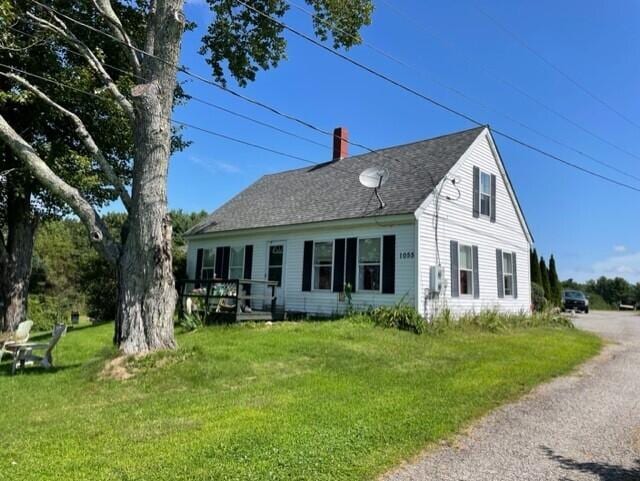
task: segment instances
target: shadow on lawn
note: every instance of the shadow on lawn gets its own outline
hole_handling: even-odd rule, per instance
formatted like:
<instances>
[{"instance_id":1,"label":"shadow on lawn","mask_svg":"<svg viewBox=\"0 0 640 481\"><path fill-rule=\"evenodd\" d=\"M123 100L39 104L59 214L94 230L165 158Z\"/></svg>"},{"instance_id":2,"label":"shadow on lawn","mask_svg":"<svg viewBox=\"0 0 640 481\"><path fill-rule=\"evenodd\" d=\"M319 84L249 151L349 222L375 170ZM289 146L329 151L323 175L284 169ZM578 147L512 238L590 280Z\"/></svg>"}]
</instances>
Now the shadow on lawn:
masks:
<instances>
[{"instance_id":1,"label":"shadow on lawn","mask_svg":"<svg viewBox=\"0 0 640 481\"><path fill-rule=\"evenodd\" d=\"M603 462L580 462L576 460L556 454L551 448L544 446L539 447L544 451L548 458L560 464L564 469L581 473L598 475L601 481L636 481L640 480L640 459L635 460L635 467L628 468ZM570 481L570 478L561 478L561 481Z\"/></svg>"},{"instance_id":2,"label":"shadow on lawn","mask_svg":"<svg viewBox=\"0 0 640 481\"><path fill-rule=\"evenodd\" d=\"M78 367L82 365L81 363L77 363L60 366L54 366L50 369L46 369L40 366L27 366L23 368L19 368L14 376L21 376L25 375L29 376L36 375L54 375L55 373ZM0 377L7 376L11 377L12 361L8 362L3 362L0 365Z\"/></svg>"}]
</instances>

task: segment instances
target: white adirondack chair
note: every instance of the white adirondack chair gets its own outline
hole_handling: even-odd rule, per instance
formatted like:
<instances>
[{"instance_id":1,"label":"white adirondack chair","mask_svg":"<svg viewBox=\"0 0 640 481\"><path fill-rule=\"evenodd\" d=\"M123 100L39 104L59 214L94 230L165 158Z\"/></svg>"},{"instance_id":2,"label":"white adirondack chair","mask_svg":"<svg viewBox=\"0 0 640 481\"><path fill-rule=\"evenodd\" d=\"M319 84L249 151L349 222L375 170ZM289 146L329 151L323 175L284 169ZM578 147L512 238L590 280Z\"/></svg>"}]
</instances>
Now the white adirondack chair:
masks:
<instances>
[{"instance_id":1,"label":"white adirondack chair","mask_svg":"<svg viewBox=\"0 0 640 481\"><path fill-rule=\"evenodd\" d=\"M17 329L6 339L0 342L0 363L5 353L13 354L15 351L15 346L27 342L29 338L31 329L34 321L28 320L19 323Z\"/></svg>"},{"instance_id":2,"label":"white adirondack chair","mask_svg":"<svg viewBox=\"0 0 640 481\"><path fill-rule=\"evenodd\" d=\"M12 374L15 374L18 367L23 368L27 362L30 362L42 366L46 369L52 368L53 360L52 354L53 350L60 339L65 334L67 327L63 324L56 324L53 330L51 339L48 344L40 343L25 343L15 346L17 347L12 367ZM40 356L33 353L34 350L44 350L44 354Z\"/></svg>"}]
</instances>

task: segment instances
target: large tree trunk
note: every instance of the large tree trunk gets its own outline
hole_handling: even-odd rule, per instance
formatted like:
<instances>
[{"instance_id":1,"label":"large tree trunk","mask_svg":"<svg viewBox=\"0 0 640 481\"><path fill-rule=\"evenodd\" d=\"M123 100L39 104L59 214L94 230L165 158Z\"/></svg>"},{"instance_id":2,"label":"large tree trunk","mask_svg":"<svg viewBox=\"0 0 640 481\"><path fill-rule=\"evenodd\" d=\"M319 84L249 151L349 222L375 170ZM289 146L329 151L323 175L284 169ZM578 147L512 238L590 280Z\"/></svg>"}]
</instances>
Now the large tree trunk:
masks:
<instances>
[{"instance_id":1,"label":"large tree trunk","mask_svg":"<svg viewBox=\"0 0 640 481\"><path fill-rule=\"evenodd\" d=\"M152 33L153 54L161 57L165 62L146 56L143 61L143 74L147 82L134 87L133 92L136 112L134 174L132 189L132 203L129 220L129 229L119 267L119 294L115 336L124 354L142 353L175 347L173 324L176 294L172 268L171 239L172 229L167 207L167 178L171 139L171 129L170 118L172 113L173 95L176 82L176 66L178 62L184 21L182 0L158 0L148 26Z\"/></svg>"},{"instance_id":2,"label":"large tree trunk","mask_svg":"<svg viewBox=\"0 0 640 481\"><path fill-rule=\"evenodd\" d=\"M9 188L7 203L7 236L2 265L0 284L4 308L2 314L2 331L14 331L18 324L27 319L27 310L29 283L31 270L34 241L37 224L37 218L32 212L29 192L19 192Z\"/></svg>"}]
</instances>

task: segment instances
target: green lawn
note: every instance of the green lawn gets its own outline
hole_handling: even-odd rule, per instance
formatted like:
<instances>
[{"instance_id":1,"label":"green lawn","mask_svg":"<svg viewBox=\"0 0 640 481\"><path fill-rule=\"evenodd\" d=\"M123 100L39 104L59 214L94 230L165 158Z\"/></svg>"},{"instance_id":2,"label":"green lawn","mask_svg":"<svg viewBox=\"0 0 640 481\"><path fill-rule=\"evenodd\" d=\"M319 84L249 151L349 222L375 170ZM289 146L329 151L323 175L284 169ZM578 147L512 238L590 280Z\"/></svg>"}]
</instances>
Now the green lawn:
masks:
<instances>
[{"instance_id":1,"label":"green lawn","mask_svg":"<svg viewBox=\"0 0 640 481\"><path fill-rule=\"evenodd\" d=\"M55 373L33 369L11 378L6 362L0 371L0 430L2 434L1 479L14 480L362 480L371 479L432 443L455 432L491 408L525 392L537 383L568 371L600 349L600 340L579 330L551 329L517 330L498 334L456 331L434 336L413 334L345 321L214 327L179 336L180 350L175 354L154 357L137 363L138 375L129 381L98 380L98 373L110 351L111 325L70 331L57 347Z\"/></svg>"}]
</instances>

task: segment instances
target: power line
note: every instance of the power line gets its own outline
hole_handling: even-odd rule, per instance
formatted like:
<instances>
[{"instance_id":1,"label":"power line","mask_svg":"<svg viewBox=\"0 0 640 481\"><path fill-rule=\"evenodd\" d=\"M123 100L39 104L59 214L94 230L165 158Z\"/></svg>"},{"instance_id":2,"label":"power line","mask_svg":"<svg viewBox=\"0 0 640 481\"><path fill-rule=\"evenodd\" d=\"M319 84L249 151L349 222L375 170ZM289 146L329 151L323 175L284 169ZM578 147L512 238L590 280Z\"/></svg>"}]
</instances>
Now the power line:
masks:
<instances>
[{"instance_id":1,"label":"power line","mask_svg":"<svg viewBox=\"0 0 640 481\"><path fill-rule=\"evenodd\" d=\"M472 97L460 90L447 84L433 75L414 65L406 62L363 39L361 44L382 56L423 76L427 76L431 81L463 98L476 104L489 111L497 114L549 141L580 155L629 178L640 181L640 177L628 172L561 141L515 118L509 114L493 107L477 99ZM326 20L309 10L301 6L290 0L287 1L290 5L321 23L336 30L341 33L355 40L360 40L358 37L347 31L338 27L332 25Z\"/></svg>"},{"instance_id":2,"label":"power line","mask_svg":"<svg viewBox=\"0 0 640 481\"><path fill-rule=\"evenodd\" d=\"M189 98L197 102L207 106L262 126L289 136L321 147L325 149L332 149L328 145L290 131L259 120L254 118L234 111L199 97L186 93ZM106 67L137 79L144 81L145 79L139 75L129 71L104 62L102 64ZM36 35L8 26L9 29L19 34L32 38L37 38ZM83 54L67 46L66 51L79 57L84 58Z\"/></svg>"},{"instance_id":3,"label":"power line","mask_svg":"<svg viewBox=\"0 0 640 481\"><path fill-rule=\"evenodd\" d=\"M404 19L443 45L451 50L459 53L468 65L481 70L490 77L500 82L537 105L576 128L622 153L634 158L640 160L640 155L634 153L610 141L592 130L585 127L542 101L517 85L501 76L481 63L477 62L470 56L458 48L450 41L426 27L423 23L393 4L391 0L381 0L389 9L399 17Z\"/></svg>"},{"instance_id":4,"label":"power line","mask_svg":"<svg viewBox=\"0 0 640 481\"><path fill-rule=\"evenodd\" d=\"M238 2L253 11L286 29L292 33L360 68L385 81L422 99L478 126L486 125L467 115L448 106L371 68L347 56L328 47L307 35L249 5L242 0L238 0ZM290 119L315 130L330 135L334 135L307 122L279 111L259 101L247 97L217 83L189 71L186 67L173 64L157 56L146 52L135 47L131 47L116 37L84 23L41 3L37 0L32 0L32 2L77 24L108 37L133 49L138 52L167 64L192 77L221 89L271 111L276 114ZM598 173L552 154L497 129L491 129L497 134L511 141L535 152L605 181L628 189L640 192L640 189L633 186ZM350 144L362 147L374 153L378 152L349 140Z\"/></svg>"},{"instance_id":5,"label":"power line","mask_svg":"<svg viewBox=\"0 0 640 481\"><path fill-rule=\"evenodd\" d=\"M363 70L427 102L466 120L478 126L484 126L485 124L464 113L446 105L376 70L342 53L330 48L306 34L272 17L264 12L249 5L242 0L238 0L238 2L251 10L268 19L297 36ZM521 146L568 166L616 185L640 192L638 188L588 169L528 143L503 131L493 128L493 132Z\"/></svg>"},{"instance_id":6,"label":"power line","mask_svg":"<svg viewBox=\"0 0 640 481\"><path fill-rule=\"evenodd\" d=\"M621 112L603 99L587 88L581 83L567 73L529 44L521 37L483 9L476 3L476 2L470 1L477 11L486 18L490 20L519 44L576 87L593 99L613 112L628 123L639 129L640 125Z\"/></svg>"}]
</instances>

